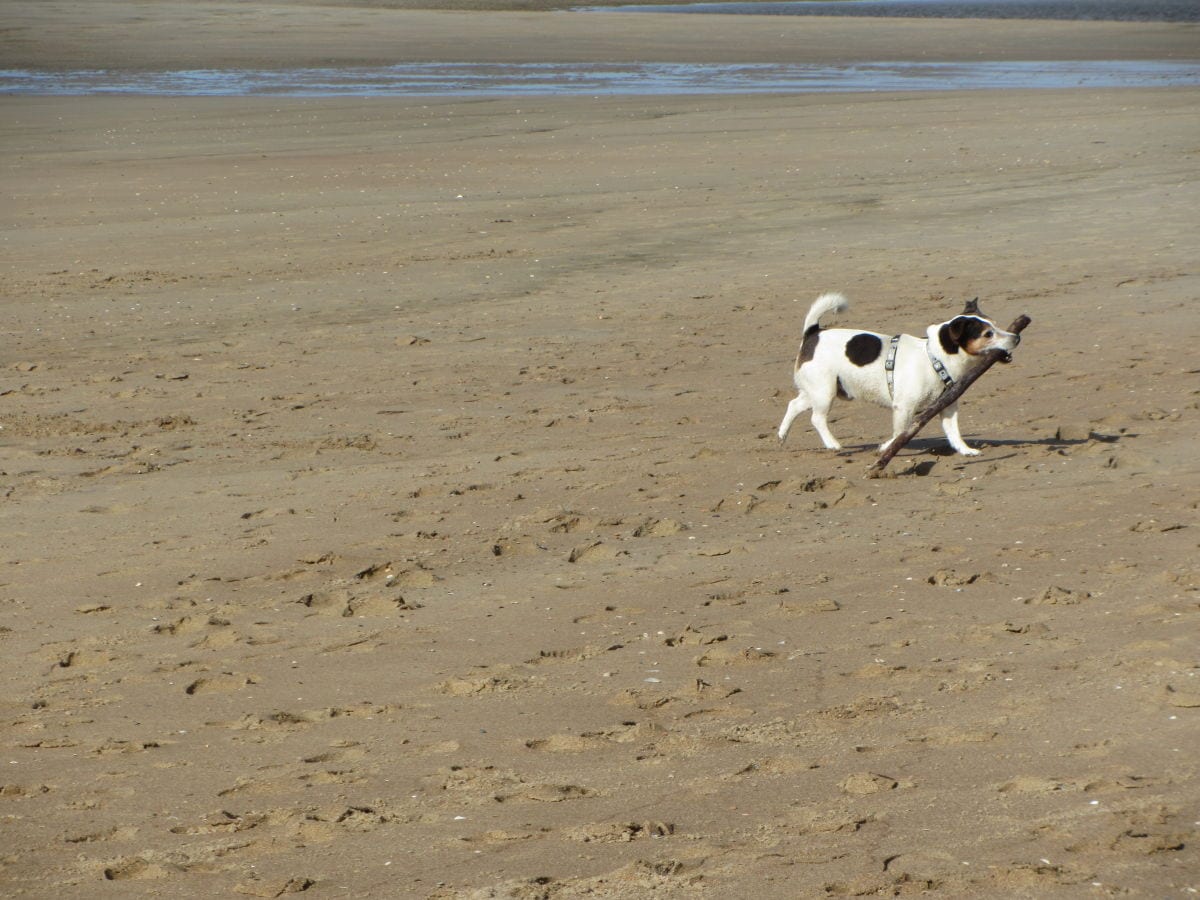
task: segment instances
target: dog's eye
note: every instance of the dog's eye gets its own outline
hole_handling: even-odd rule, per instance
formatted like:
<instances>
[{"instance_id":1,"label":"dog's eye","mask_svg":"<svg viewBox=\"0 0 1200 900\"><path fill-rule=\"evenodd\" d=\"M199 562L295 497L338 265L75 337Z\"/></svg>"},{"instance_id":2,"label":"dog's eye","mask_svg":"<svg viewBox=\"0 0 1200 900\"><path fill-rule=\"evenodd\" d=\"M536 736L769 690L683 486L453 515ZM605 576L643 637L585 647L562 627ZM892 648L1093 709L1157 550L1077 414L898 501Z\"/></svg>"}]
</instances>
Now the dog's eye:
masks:
<instances>
[{"instance_id":1,"label":"dog's eye","mask_svg":"<svg viewBox=\"0 0 1200 900\"><path fill-rule=\"evenodd\" d=\"M989 338L994 336L994 332L990 330L986 331L984 336Z\"/></svg>"}]
</instances>

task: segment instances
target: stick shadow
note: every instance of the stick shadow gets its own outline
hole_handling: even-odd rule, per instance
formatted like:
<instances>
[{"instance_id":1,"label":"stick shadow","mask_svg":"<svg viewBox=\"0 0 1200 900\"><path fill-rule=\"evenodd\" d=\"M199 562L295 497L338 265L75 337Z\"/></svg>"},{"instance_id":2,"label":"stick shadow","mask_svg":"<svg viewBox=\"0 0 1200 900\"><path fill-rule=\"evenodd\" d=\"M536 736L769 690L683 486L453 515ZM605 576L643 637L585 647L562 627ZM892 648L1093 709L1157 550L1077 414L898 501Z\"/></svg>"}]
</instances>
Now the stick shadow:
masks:
<instances>
[{"instance_id":1,"label":"stick shadow","mask_svg":"<svg viewBox=\"0 0 1200 900\"><path fill-rule=\"evenodd\" d=\"M943 458L956 458L960 465L969 465L994 462L1019 456L1016 452L980 457L959 457L944 437L927 437L910 440L892 461L892 465L909 463L908 467L897 470L898 475L916 474L922 476L929 474ZM989 439L969 436L968 441L973 447L983 450L990 448L1007 448L1014 451L1024 448L1042 447L1051 450L1064 450L1094 443L1116 444L1126 438L1137 436L1132 434L1102 434L1093 432L1086 438L1069 438L1049 437L1043 438ZM846 457L855 456L864 451L878 454L878 444L861 444L844 448L839 454ZM923 456L932 456L936 459L918 459Z\"/></svg>"}]
</instances>

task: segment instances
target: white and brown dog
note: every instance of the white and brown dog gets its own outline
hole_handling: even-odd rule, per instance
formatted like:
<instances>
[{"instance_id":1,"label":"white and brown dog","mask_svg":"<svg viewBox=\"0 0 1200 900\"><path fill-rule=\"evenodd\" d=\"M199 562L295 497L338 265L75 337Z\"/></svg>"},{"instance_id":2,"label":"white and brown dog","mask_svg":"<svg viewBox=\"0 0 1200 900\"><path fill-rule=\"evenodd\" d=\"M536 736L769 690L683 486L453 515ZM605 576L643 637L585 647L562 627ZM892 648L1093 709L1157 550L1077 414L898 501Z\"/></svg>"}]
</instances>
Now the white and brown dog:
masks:
<instances>
[{"instance_id":1,"label":"white and brown dog","mask_svg":"<svg viewBox=\"0 0 1200 900\"><path fill-rule=\"evenodd\" d=\"M805 320L803 341L794 366L794 382L799 395L790 402L777 434L784 441L796 416L811 408L811 421L827 448L840 450L841 446L828 429L827 414L835 397L869 400L893 410L893 438L881 446L881 451L910 426L918 413L958 380L985 362L988 351L1001 350L1007 363L1021 336L1004 331L980 312L976 299L967 303L963 313L946 322L929 326L925 338L908 335L885 336L877 333L844 329L821 329L820 317L847 309L846 297L838 293L825 293L811 307ZM958 403L951 404L940 414L941 426L952 447L962 455L978 455L979 451L968 446L960 435L957 419Z\"/></svg>"}]
</instances>

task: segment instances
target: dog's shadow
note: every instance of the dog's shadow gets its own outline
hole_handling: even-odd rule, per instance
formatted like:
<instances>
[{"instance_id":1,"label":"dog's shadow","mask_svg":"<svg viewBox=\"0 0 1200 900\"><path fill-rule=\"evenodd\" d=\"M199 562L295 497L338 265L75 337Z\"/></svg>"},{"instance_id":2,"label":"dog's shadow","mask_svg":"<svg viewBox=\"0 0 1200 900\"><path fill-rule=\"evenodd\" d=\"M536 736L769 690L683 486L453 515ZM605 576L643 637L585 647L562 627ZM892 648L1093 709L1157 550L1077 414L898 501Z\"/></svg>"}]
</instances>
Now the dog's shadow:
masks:
<instances>
[{"instance_id":1,"label":"dog's shadow","mask_svg":"<svg viewBox=\"0 0 1200 900\"><path fill-rule=\"evenodd\" d=\"M1086 438L1069 438L1051 437L1035 439L978 439L974 445L979 448L998 447L1024 448L1043 447L1052 450L1063 450L1094 443L1101 444L1116 444L1125 439L1138 436L1130 433L1120 434L1090 432ZM937 439L928 439L935 443ZM949 448L945 448L949 454Z\"/></svg>"},{"instance_id":2,"label":"dog's shadow","mask_svg":"<svg viewBox=\"0 0 1200 900\"><path fill-rule=\"evenodd\" d=\"M942 459L957 458L957 463L964 466L991 463L1017 457L1017 452L977 457L960 457L953 448L949 446L944 437L927 437L910 440L892 462L902 464L909 461L912 465L898 471L897 475L913 475L924 476L930 474ZM1125 438L1137 436L1128 434L1104 434L1092 432L1085 438L1064 438L1056 437L1017 439L973 439L972 446L983 451L989 448L1009 448L1015 451L1022 448L1042 447L1052 451L1063 451L1093 443L1116 444ZM856 455L862 451L878 453L877 445L865 444L842 451L844 456ZM933 456L935 459L916 459L921 456Z\"/></svg>"}]
</instances>

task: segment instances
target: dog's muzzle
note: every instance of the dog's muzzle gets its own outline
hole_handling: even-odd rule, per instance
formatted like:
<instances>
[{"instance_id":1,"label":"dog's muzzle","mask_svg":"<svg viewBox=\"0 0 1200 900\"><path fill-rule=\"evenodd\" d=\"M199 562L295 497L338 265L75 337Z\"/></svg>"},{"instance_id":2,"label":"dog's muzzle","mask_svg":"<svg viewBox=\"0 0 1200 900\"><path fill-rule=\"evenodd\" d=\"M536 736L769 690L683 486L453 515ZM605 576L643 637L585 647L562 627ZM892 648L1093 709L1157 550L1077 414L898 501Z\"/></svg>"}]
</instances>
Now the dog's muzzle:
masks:
<instances>
[{"instance_id":1,"label":"dog's muzzle","mask_svg":"<svg viewBox=\"0 0 1200 900\"><path fill-rule=\"evenodd\" d=\"M1003 363L1011 363L1013 358L1011 351L1001 351L1000 361ZM1013 347L1014 349L1021 342L1021 335L1013 332L1012 337L1014 338Z\"/></svg>"}]
</instances>

